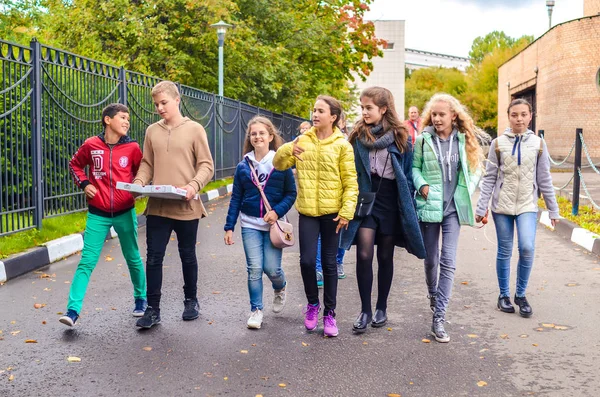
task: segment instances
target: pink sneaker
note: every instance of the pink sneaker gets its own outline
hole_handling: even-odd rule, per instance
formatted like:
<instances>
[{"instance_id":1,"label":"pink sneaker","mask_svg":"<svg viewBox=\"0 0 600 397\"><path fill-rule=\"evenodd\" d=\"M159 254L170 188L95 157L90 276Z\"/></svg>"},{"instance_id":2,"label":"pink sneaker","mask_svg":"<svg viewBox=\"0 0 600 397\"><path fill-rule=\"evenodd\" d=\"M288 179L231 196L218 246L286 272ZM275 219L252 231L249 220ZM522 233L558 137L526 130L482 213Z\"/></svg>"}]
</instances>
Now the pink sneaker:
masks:
<instances>
[{"instance_id":1,"label":"pink sneaker","mask_svg":"<svg viewBox=\"0 0 600 397\"><path fill-rule=\"evenodd\" d=\"M312 331L316 329L318 325L318 314L320 310L320 303L314 306L308 303L304 312L305 316L304 324L307 330Z\"/></svg>"},{"instance_id":2,"label":"pink sneaker","mask_svg":"<svg viewBox=\"0 0 600 397\"><path fill-rule=\"evenodd\" d=\"M338 329L335 318L333 315L333 311L330 311L328 315L323 317L324 329L324 336L331 337L336 337L338 334Z\"/></svg>"}]
</instances>

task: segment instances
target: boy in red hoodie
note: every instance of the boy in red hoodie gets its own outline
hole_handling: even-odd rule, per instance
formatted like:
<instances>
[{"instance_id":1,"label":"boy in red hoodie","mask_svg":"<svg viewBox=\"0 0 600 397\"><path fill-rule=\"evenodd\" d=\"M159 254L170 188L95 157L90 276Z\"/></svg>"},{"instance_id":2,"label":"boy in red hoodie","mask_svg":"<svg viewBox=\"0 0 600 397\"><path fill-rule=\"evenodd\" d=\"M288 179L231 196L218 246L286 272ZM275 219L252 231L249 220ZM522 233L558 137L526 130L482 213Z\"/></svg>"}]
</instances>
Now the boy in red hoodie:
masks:
<instances>
[{"instance_id":1,"label":"boy in red hoodie","mask_svg":"<svg viewBox=\"0 0 600 397\"><path fill-rule=\"evenodd\" d=\"M135 202L133 196L128 192L116 189L116 182L131 182L138 170L142 157L142 152L136 141L127 136L130 124L128 107L121 104L110 104L102 111L102 123L104 127L104 133L87 139L74 155L69 164L70 171L75 182L85 192L89 207L81 259L72 281L66 313L58 321L72 327L78 319L91 274L99 259L106 236L112 225L118 235L122 251L127 264L134 289L135 308L132 316L141 317L147 307L146 294L146 281L143 263L139 252L137 238L137 218L134 206ZM89 166L89 179L85 172L85 166Z\"/></svg>"}]
</instances>

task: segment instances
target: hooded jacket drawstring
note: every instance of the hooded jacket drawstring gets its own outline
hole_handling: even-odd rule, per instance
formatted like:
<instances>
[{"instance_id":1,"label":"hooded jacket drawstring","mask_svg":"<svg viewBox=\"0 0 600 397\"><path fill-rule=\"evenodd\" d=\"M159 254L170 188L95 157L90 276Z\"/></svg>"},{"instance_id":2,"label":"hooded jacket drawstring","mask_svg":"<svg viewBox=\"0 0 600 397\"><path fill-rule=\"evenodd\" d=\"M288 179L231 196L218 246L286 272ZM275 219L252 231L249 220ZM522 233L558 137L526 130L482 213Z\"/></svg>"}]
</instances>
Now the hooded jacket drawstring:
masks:
<instances>
[{"instance_id":1,"label":"hooded jacket drawstring","mask_svg":"<svg viewBox=\"0 0 600 397\"><path fill-rule=\"evenodd\" d=\"M515 141L513 145L512 154L513 157L515 155L515 151L517 150L518 164L520 167L521 163L521 141L523 141L519 139L520 137L519 135L515 135Z\"/></svg>"},{"instance_id":2,"label":"hooded jacket drawstring","mask_svg":"<svg viewBox=\"0 0 600 397\"><path fill-rule=\"evenodd\" d=\"M449 149L446 157L448 181L452 181L451 176L452 175L451 168L451 159L452 147L455 133L453 131L450 136ZM439 136L435 135L435 136L439 154L435 154L438 158L438 160L441 155L442 160L440 161L442 170L443 181L447 180L446 179L446 173L444 169L443 158L441 146Z\"/></svg>"}]
</instances>

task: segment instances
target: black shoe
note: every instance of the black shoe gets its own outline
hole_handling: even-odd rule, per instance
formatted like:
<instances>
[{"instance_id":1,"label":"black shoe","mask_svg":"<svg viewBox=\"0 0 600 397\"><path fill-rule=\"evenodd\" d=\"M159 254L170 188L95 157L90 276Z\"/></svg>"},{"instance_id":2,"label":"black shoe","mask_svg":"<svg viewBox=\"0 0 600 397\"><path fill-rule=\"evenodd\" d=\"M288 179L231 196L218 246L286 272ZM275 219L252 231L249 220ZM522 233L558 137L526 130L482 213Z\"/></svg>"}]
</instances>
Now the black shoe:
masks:
<instances>
[{"instance_id":1,"label":"black shoe","mask_svg":"<svg viewBox=\"0 0 600 397\"><path fill-rule=\"evenodd\" d=\"M364 333L367 329L368 325L372 320L372 315L368 314L364 312L361 312L353 324L353 331L356 333Z\"/></svg>"},{"instance_id":2,"label":"black shoe","mask_svg":"<svg viewBox=\"0 0 600 397\"><path fill-rule=\"evenodd\" d=\"M372 327L378 328L379 327L383 327L387 322L387 316L385 311L384 310L376 309L371 323Z\"/></svg>"},{"instance_id":3,"label":"black shoe","mask_svg":"<svg viewBox=\"0 0 600 397\"><path fill-rule=\"evenodd\" d=\"M503 296L499 296L497 306L500 311L507 313L515 313L515 309L511 302L509 297Z\"/></svg>"},{"instance_id":4,"label":"black shoe","mask_svg":"<svg viewBox=\"0 0 600 397\"><path fill-rule=\"evenodd\" d=\"M515 304L519 306L519 312L521 316L526 318L530 317L533 313L532 309L527 300L525 296L521 297L519 297L515 295L514 300Z\"/></svg>"},{"instance_id":5,"label":"black shoe","mask_svg":"<svg viewBox=\"0 0 600 397\"><path fill-rule=\"evenodd\" d=\"M430 310L433 312L431 313L435 312L435 308L437 300L436 295L428 295L428 297L430 301Z\"/></svg>"},{"instance_id":6,"label":"black shoe","mask_svg":"<svg viewBox=\"0 0 600 397\"><path fill-rule=\"evenodd\" d=\"M184 311L182 315L182 319L185 321L190 321L198 318L199 316L199 307L198 300L196 299L185 299L184 304Z\"/></svg>"},{"instance_id":7,"label":"black shoe","mask_svg":"<svg viewBox=\"0 0 600 397\"><path fill-rule=\"evenodd\" d=\"M149 306L148 306L145 311L143 316L136 322L136 326L141 328L148 329L157 324L161 323L160 313L160 309L155 309Z\"/></svg>"}]
</instances>

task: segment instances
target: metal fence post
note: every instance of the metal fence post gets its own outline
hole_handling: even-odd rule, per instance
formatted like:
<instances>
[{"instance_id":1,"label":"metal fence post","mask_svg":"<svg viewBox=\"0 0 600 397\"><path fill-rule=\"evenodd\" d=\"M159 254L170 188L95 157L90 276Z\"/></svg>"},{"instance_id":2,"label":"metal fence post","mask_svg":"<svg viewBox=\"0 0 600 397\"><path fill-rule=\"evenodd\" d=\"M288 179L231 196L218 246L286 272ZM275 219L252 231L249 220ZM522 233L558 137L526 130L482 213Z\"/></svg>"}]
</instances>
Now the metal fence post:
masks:
<instances>
[{"instance_id":1,"label":"metal fence post","mask_svg":"<svg viewBox=\"0 0 600 397\"><path fill-rule=\"evenodd\" d=\"M42 137L41 102L42 92L41 69L41 44L34 37L30 43L32 68L31 79L32 94L31 99L31 107L32 129L31 133L33 160L33 190L35 207L34 216L36 226L40 231L42 228L42 221L44 214L44 204L42 157L43 159Z\"/></svg>"},{"instance_id":2,"label":"metal fence post","mask_svg":"<svg viewBox=\"0 0 600 397\"><path fill-rule=\"evenodd\" d=\"M212 95L213 101L213 115L214 119L213 128L214 155L215 157L213 160L214 173L213 174L213 181L217 181L217 172L216 168L217 160L216 158L217 154L217 135L218 125L217 102L217 96L218 95L214 94Z\"/></svg>"},{"instance_id":3,"label":"metal fence post","mask_svg":"<svg viewBox=\"0 0 600 397\"><path fill-rule=\"evenodd\" d=\"M238 131L239 135L237 136L243 136L244 138L243 140L239 139L237 140L238 148L238 155L239 153L238 159L242 159L242 156L246 153L242 153L243 149L243 147L242 149L243 143L241 142L245 142L245 132L243 129L242 114L242 110L241 101L238 100Z\"/></svg>"},{"instance_id":4,"label":"metal fence post","mask_svg":"<svg viewBox=\"0 0 600 397\"><path fill-rule=\"evenodd\" d=\"M583 134L583 130L580 128L576 128L575 147L574 171L573 190L572 215L577 216L579 208L580 184L580 177L579 172L581 172L582 145L581 138Z\"/></svg>"},{"instance_id":5,"label":"metal fence post","mask_svg":"<svg viewBox=\"0 0 600 397\"><path fill-rule=\"evenodd\" d=\"M127 96L127 91L128 93L127 86L126 71L123 66L120 68L119 77L120 82L119 89L119 102L127 107L128 103Z\"/></svg>"}]
</instances>

